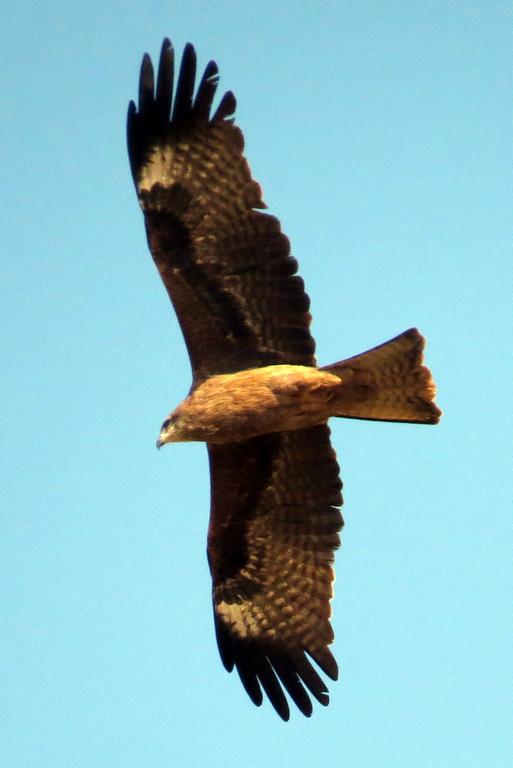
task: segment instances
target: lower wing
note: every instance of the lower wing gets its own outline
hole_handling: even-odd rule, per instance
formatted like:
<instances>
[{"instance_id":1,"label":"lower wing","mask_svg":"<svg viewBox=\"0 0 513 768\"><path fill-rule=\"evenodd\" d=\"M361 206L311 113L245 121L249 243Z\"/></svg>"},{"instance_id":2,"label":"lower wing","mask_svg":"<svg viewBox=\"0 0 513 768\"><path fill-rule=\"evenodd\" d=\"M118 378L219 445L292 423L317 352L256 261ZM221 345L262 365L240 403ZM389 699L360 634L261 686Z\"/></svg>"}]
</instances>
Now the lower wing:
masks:
<instances>
[{"instance_id":1,"label":"lower wing","mask_svg":"<svg viewBox=\"0 0 513 768\"><path fill-rule=\"evenodd\" d=\"M311 693L323 706L329 703L327 687L308 658L313 659L324 673L334 680L338 674L337 664L328 647L334 637L329 620L332 591L334 550L339 546L339 532L343 524L339 508L342 503L339 469L330 441L328 427L324 425L292 432L270 435L231 445L209 445L212 489L212 505L208 551L213 580L213 599L217 641L224 666L230 671L235 667L248 694L256 705L262 704L262 688L278 713L286 721L290 716L284 688L304 715L312 713Z\"/></svg>"}]
</instances>

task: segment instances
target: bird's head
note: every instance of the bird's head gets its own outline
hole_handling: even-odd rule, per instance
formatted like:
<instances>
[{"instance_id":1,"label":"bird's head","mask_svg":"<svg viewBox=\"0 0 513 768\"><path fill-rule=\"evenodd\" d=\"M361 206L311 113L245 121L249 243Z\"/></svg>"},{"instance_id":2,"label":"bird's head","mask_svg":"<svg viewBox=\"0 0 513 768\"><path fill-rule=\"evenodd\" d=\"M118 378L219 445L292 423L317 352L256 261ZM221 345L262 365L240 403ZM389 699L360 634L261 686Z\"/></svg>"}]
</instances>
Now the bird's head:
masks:
<instances>
[{"instance_id":1,"label":"bird's head","mask_svg":"<svg viewBox=\"0 0 513 768\"><path fill-rule=\"evenodd\" d=\"M178 415L172 413L163 422L156 444L159 449L166 443L183 441L183 438L180 432L180 423Z\"/></svg>"}]
</instances>

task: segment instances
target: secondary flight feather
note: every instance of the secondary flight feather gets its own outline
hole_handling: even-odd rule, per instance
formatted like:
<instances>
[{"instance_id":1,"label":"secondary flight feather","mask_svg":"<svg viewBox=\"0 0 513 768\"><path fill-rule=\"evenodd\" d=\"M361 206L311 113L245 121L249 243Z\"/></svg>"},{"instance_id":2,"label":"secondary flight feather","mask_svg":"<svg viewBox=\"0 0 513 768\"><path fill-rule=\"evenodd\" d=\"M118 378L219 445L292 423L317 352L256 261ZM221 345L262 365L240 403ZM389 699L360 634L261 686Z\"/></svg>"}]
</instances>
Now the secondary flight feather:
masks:
<instances>
[{"instance_id":1,"label":"secondary flight feather","mask_svg":"<svg viewBox=\"0 0 513 768\"><path fill-rule=\"evenodd\" d=\"M342 527L340 471L331 445L327 420L333 416L436 424L441 413L433 401L435 388L429 370L422 365L423 338L414 328L371 351L321 369L316 366L314 341L310 333L310 302L278 220L265 212L259 185L253 180L243 152L244 142L240 129L234 125L235 97L227 91L213 109L219 69L210 61L196 87L196 54L190 43L185 47L175 88L173 47L167 38L162 45L157 77L148 54L142 58L138 105L131 101L128 112L128 147L132 174L143 213L150 250L178 316L191 361L193 381L189 395L164 421L157 445L194 439L207 443L211 476L211 509L208 540L216 637L223 665L230 671L235 667L250 698L259 706L265 693L282 719L290 718L287 694L306 717L312 713L312 697L325 706L329 700L327 687L318 670L335 681L338 667L329 647L334 637L330 623L334 554Z\"/></svg>"}]
</instances>

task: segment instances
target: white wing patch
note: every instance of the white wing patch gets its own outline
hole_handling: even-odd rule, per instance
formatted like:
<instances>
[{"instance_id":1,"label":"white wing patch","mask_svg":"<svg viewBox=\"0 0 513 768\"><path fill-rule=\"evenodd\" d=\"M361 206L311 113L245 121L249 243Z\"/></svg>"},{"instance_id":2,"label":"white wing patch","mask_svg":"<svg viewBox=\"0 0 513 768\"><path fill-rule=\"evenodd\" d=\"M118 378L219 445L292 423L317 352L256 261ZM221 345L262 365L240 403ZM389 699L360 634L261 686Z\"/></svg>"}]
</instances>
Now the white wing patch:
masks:
<instances>
[{"instance_id":1,"label":"white wing patch","mask_svg":"<svg viewBox=\"0 0 513 768\"><path fill-rule=\"evenodd\" d=\"M268 624L265 615L252 603L247 601L243 601L239 603L228 603L224 600L216 604L216 611L219 616L228 627L241 638L253 638L260 637Z\"/></svg>"},{"instance_id":2,"label":"white wing patch","mask_svg":"<svg viewBox=\"0 0 513 768\"><path fill-rule=\"evenodd\" d=\"M172 182L172 171L177 152L173 146L158 146L153 148L140 172L138 180L138 188L139 192L148 191L157 183L165 185Z\"/></svg>"}]
</instances>

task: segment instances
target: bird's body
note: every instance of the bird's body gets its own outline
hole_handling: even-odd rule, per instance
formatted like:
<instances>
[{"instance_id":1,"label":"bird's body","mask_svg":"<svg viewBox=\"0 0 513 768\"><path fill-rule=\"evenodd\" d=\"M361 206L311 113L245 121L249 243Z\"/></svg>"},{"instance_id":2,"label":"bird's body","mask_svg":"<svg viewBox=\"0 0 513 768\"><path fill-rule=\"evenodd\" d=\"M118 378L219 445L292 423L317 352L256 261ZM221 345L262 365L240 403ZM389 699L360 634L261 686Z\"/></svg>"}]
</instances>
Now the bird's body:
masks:
<instances>
[{"instance_id":1,"label":"bird's body","mask_svg":"<svg viewBox=\"0 0 513 768\"><path fill-rule=\"evenodd\" d=\"M167 39L163 44L156 83L149 56L142 58L138 108L131 102L128 115L128 144L132 173L143 213L151 252L180 321L192 364L193 382L189 396L165 419L157 445L194 439L208 443L212 499L208 541L216 635L222 660L229 672L235 666L253 703L262 703L262 688L281 717L288 720L289 708L283 688L307 717L312 711L310 693L322 704L328 704L327 688L310 660L332 679L337 678L337 665L328 647L334 638L329 620L333 575L332 562L342 526L339 468L330 442L327 422L330 416L436 424L441 413L433 402L434 385L428 370L422 364L423 338L414 328L370 351L324 368L317 368L310 328L309 300L277 218L265 213L259 185L253 180L243 153L243 136L233 122L235 99L229 91L211 114L217 82L217 65L210 61L195 91L196 59L192 45L185 48L175 91L173 49Z\"/></svg>"},{"instance_id":2,"label":"bird's body","mask_svg":"<svg viewBox=\"0 0 513 768\"><path fill-rule=\"evenodd\" d=\"M413 328L395 339L364 354L323 369L312 366L278 365L243 370L235 373L212 376L195 386L189 395L166 419L159 437L159 445L169 442L200 441L215 444L238 442L266 434L292 431L325 423L332 417L360 418L432 423L439 417L433 402L434 388L429 371L421 364L422 336Z\"/></svg>"},{"instance_id":3,"label":"bird's body","mask_svg":"<svg viewBox=\"0 0 513 768\"><path fill-rule=\"evenodd\" d=\"M192 440L218 444L238 442L269 433L289 431L325 423L330 415L330 405L341 386L340 378L330 373L321 371L314 367L283 365L277 365L210 377L198 386L172 413L160 439L160 443Z\"/></svg>"}]
</instances>

